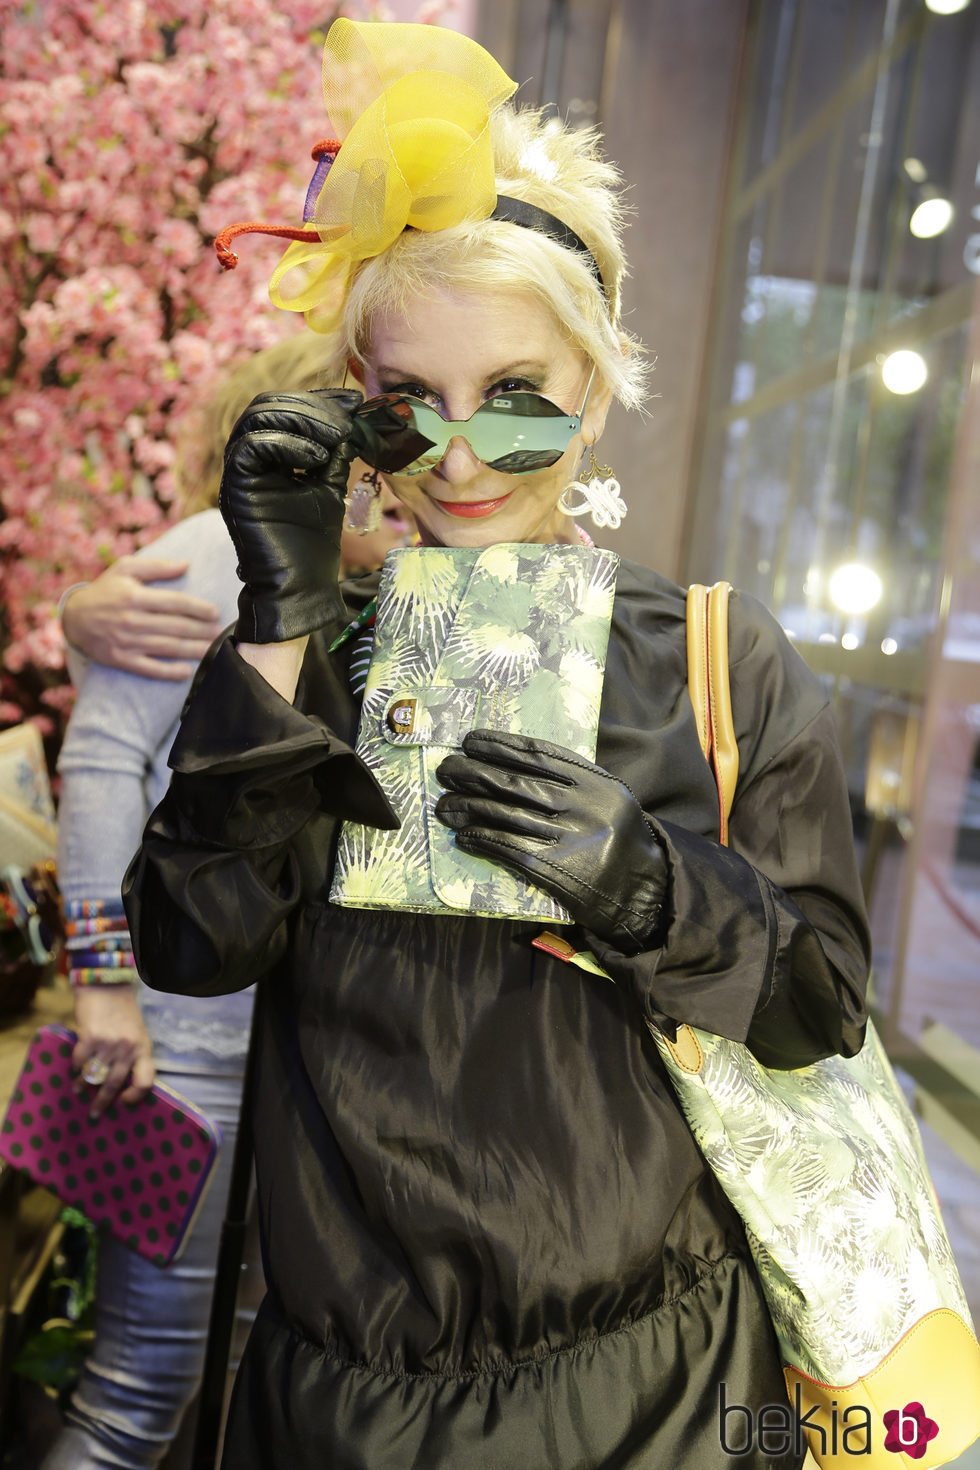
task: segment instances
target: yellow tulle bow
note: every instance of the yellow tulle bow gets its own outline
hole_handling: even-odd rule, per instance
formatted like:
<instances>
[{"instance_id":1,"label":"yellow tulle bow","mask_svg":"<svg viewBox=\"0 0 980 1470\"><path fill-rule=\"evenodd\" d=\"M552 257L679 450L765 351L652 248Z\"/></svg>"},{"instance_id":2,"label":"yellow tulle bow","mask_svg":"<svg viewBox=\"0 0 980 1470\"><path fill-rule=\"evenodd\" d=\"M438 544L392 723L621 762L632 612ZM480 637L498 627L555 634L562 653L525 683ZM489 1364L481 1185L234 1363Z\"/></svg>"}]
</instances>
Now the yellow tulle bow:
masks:
<instances>
[{"instance_id":1,"label":"yellow tulle bow","mask_svg":"<svg viewBox=\"0 0 980 1470\"><path fill-rule=\"evenodd\" d=\"M407 226L436 231L469 219L487 219L497 203L489 123L492 111L513 94L517 87L487 52L470 38L441 27L418 24L338 21L330 27L323 51L323 93L331 124L342 145L316 198L308 237L289 246L273 273L269 293L276 306L304 312L311 327L324 333L336 327L354 264L384 251Z\"/></svg>"}]
</instances>

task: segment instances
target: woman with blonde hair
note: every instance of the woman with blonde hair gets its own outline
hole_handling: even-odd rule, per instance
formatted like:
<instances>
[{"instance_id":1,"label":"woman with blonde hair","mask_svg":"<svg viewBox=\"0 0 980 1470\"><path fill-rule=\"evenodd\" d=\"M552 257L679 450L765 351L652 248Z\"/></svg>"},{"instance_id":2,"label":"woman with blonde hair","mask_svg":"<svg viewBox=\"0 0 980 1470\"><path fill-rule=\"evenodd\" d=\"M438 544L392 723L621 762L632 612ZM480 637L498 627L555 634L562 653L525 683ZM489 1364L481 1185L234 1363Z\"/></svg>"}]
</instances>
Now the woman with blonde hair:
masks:
<instances>
[{"instance_id":1,"label":"woman with blonde hair","mask_svg":"<svg viewBox=\"0 0 980 1470\"><path fill-rule=\"evenodd\" d=\"M222 643L183 717L170 792L151 818L124 887L141 972L150 985L215 995L260 978L266 992L255 1105L257 1172L269 1290L242 1362L225 1450L227 1470L263 1467L708 1470L729 1463L718 1433L719 1393L757 1413L784 1398L778 1353L742 1228L693 1142L647 1030L688 1022L743 1041L770 1065L791 1067L861 1046L868 950L844 782L827 699L767 613L749 598L732 598L733 713L743 759L728 848L719 845L717 795L686 694L685 593L650 570L596 549L572 515L617 523L624 501L611 474L577 467L598 442L613 395L631 407L642 400L642 357L619 320L624 266L619 180L594 135L512 106L514 85L476 43L438 28L336 22L327 36L323 86L336 138L320 143L305 216L272 279L273 301L304 314L351 376L340 392L260 396L239 419L227 447L220 506L236 545L243 584L236 635ZM335 574L347 462L359 452L414 515L423 545L392 558L376 598L338 594ZM803 1457L751 1445L744 1464L789 1467ZM542 912L564 922L564 945L541 943ZM537 722L539 689L556 719L549 737ZM587 949L603 977L562 962ZM359 671L376 614L366 693ZM156 960L164 935L178 963ZM236 234L219 237L227 265Z\"/></svg>"}]
</instances>

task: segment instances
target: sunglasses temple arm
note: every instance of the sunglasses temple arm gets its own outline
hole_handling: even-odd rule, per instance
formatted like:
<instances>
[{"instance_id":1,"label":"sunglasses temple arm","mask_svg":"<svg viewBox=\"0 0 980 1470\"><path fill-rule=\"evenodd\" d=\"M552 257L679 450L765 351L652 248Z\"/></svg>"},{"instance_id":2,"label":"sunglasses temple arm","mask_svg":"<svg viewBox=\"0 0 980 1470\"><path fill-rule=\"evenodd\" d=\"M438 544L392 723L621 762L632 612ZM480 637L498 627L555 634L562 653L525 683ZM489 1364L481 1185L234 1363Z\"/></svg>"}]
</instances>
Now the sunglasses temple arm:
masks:
<instances>
[{"instance_id":1,"label":"sunglasses temple arm","mask_svg":"<svg viewBox=\"0 0 980 1470\"><path fill-rule=\"evenodd\" d=\"M584 416L594 381L596 372L596 367L593 363L581 408L577 416L579 421L580 426Z\"/></svg>"}]
</instances>

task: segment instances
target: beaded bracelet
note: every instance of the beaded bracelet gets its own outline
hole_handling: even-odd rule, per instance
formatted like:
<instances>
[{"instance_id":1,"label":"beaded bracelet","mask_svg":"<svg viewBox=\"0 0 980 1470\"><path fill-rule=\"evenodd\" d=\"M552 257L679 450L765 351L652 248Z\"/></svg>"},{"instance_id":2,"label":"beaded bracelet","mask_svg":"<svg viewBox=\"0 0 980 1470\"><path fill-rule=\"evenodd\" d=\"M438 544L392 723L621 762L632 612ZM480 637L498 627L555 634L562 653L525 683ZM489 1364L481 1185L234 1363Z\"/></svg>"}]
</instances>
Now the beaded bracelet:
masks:
<instances>
[{"instance_id":1,"label":"beaded bracelet","mask_svg":"<svg viewBox=\"0 0 980 1470\"><path fill-rule=\"evenodd\" d=\"M70 952L70 970L89 968L104 968L108 969L135 968L131 945L116 951L105 951L92 949Z\"/></svg>"},{"instance_id":2,"label":"beaded bracelet","mask_svg":"<svg viewBox=\"0 0 980 1470\"><path fill-rule=\"evenodd\" d=\"M63 906L66 920L75 920L84 918L115 917L125 919L125 911L120 897L103 899L65 899Z\"/></svg>"},{"instance_id":3,"label":"beaded bracelet","mask_svg":"<svg viewBox=\"0 0 980 1470\"><path fill-rule=\"evenodd\" d=\"M139 977L133 962L132 944L121 898L101 899L69 899L64 902L66 941L69 961L69 982L74 987L132 985Z\"/></svg>"},{"instance_id":4,"label":"beaded bracelet","mask_svg":"<svg viewBox=\"0 0 980 1470\"><path fill-rule=\"evenodd\" d=\"M66 919L66 933L70 936L86 936L128 931L128 926L123 915L122 917L105 917Z\"/></svg>"},{"instance_id":5,"label":"beaded bracelet","mask_svg":"<svg viewBox=\"0 0 980 1470\"><path fill-rule=\"evenodd\" d=\"M132 949L132 942L128 927L124 926L115 929L94 934L78 933L70 933L66 939L67 948L72 952L81 950L114 951L122 949Z\"/></svg>"},{"instance_id":6,"label":"beaded bracelet","mask_svg":"<svg viewBox=\"0 0 980 1470\"><path fill-rule=\"evenodd\" d=\"M139 979L136 968L118 969L111 969L88 967L72 968L69 972L69 981L73 988L132 985Z\"/></svg>"}]
</instances>

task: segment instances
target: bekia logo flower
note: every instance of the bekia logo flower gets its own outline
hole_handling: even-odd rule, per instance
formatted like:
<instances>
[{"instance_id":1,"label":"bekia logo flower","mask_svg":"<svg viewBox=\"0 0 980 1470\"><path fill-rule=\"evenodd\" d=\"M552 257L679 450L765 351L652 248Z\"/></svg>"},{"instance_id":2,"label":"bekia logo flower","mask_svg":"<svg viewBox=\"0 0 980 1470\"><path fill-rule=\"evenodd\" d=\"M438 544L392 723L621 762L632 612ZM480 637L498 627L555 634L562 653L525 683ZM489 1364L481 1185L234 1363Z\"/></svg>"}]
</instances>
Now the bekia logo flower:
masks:
<instances>
[{"instance_id":1,"label":"bekia logo flower","mask_svg":"<svg viewBox=\"0 0 980 1470\"><path fill-rule=\"evenodd\" d=\"M887 1432L884 1448L892 1453L903 1453L914 1459L922 1458L930 1441L938 1435L938 1424L927 1416L921 1402L910 1402L902 1409L891 1409L882 1416Z\"/></svg>"}]
</instances>

